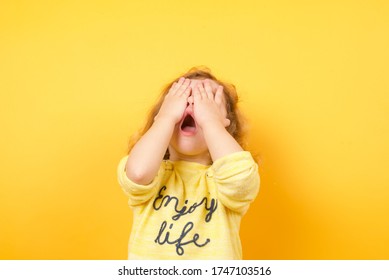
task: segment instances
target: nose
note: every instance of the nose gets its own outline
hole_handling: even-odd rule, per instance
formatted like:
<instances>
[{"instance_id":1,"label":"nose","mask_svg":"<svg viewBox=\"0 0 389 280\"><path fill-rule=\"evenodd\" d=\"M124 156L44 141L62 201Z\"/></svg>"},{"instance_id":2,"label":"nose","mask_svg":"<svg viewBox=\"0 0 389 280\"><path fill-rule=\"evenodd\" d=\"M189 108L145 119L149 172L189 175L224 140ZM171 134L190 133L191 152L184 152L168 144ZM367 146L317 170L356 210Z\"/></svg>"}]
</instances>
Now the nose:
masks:
<instances>
[{"instance_id":1,"label":"nose","mask_svg":"<svg viewBox=\"0 0 389 280\"><path fill-rule=\"evenodd\" d=\"M192 95L188 97L188 105L192 105L191 104L193 105L194 101L194 99Z\"/></svg>"}]
</instances>

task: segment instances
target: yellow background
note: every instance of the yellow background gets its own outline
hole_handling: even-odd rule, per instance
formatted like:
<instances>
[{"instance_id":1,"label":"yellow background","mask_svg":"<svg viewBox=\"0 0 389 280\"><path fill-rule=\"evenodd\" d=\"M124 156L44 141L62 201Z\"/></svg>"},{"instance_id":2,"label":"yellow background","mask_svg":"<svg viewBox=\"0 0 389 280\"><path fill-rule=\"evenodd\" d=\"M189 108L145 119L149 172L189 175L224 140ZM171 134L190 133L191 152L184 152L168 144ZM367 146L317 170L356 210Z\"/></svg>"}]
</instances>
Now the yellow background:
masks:
<instances>
[{"instance_id":1,"label":"yellow background","mask_svg":"<svg viewBox=\"0 0 389 280\"><path fill-rule=\"evenodd\" d=\"M261 155L261 188L259 196L243 220L241 233L245 259L389 259L389 253L389 70L389 3L385 1L88 1L10 1L0 3L0 157L0 259L125 259L131 222L131 212L116 180L116 169L119 159L126 154L128 137L143 125L146 114L164 85L194 65L208 65L216 76L235 84L241 96L241 107L250 121L250 147Z\"/></svg>"}]
</instances>

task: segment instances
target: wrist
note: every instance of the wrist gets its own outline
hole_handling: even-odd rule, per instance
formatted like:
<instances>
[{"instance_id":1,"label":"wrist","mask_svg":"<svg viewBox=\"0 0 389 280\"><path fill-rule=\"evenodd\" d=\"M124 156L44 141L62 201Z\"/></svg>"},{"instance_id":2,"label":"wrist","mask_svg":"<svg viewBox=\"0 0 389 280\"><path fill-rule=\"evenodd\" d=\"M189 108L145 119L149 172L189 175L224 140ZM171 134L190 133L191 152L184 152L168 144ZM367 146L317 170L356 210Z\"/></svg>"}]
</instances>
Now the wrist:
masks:
<instances>
[{"instance_id":1,"label":"wrist","mask_svg":"<svg viewBox=\"0 0 389 280\"><path fill-rule=\"evenodd\" d=\"M221 129L225 130L225 128L223 124L220 120L208 120L199 125L203 130L216 129Z\"/></svg>"},{"instance_id":2,"label":"wrist","mask_svg":"<svg viewBox=\"0 0 389 280\"><path fill-rule=\"evenodd\" d=\"M176 120L172 117L168 116L159 116L157 115L154 119L154 124L158 123L159 124L170 125L174 126L176 124Z\"/></svg>"}]
</instances>

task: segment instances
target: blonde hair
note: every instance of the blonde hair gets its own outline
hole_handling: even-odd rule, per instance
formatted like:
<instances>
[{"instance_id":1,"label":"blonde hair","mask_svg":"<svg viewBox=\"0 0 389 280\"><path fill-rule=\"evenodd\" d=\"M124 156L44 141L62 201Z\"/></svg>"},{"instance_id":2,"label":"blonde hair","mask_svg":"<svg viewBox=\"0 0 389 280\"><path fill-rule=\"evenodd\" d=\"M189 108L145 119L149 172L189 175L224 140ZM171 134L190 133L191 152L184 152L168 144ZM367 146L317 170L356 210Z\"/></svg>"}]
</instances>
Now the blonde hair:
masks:
<instances>
[{"instance_id":1,"label":"blonde hair","mask_svg":"<svg viewBox=\"0 0 389 280\"><path fill-rule=\"evenodd\" d=\"M211 72L209 68L202 66L198 67L194 67L164 87L158 100L149 113L146 123L142 130L132 137L129 143L128 154L137 141L149 130L153 123L155 117L158 113L164 100L165 95L167 94L173 83L178 81L181 76L190 79L209 79L214 81L223 87L224 95L226 102L227 117L230 121L230 125L226 129L240 145L244 150L246 146L244 137L245 135L245 129L244 125L245 121L237 106L238 101L238 96L235 85L218 80ZM164 159L169 159L169 153L167 149Z\"/></svg>"}]
</instances>

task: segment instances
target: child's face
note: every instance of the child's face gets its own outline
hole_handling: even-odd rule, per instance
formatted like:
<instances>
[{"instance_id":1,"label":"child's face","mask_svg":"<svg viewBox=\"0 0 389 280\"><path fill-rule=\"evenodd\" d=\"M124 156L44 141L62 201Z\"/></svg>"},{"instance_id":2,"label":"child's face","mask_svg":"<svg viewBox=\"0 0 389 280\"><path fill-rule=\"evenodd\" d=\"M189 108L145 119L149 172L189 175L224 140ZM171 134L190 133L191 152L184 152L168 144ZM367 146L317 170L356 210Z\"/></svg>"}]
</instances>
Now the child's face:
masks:
<instances>
[{"instance_id":1,"label":"child's face","mask_svg":"<svg viewBox=\"0 0 389 280\"><path fill-rule=\"evenodd\" d=\"M191 93L188 99L188 104L181 120L175 127L169 147L170 159L173 160L190 160L205 164L211 164L211 158L209 154L207 145L204 138L203 132L196 122L193 109L193 97ZM201 80L191 80L190 86L193 90ZM218 86L217 82L211 81L212 90L214 95Z\"/></svg>"}]
</instances>

